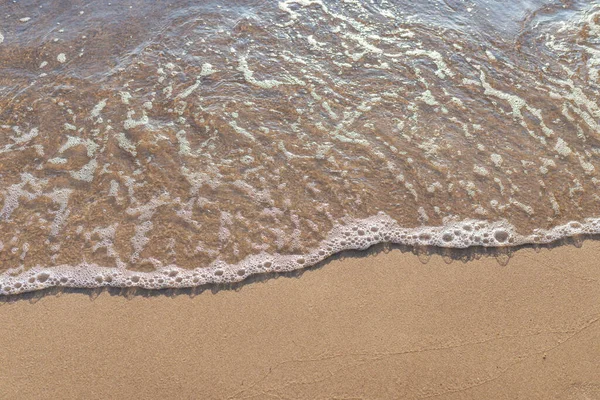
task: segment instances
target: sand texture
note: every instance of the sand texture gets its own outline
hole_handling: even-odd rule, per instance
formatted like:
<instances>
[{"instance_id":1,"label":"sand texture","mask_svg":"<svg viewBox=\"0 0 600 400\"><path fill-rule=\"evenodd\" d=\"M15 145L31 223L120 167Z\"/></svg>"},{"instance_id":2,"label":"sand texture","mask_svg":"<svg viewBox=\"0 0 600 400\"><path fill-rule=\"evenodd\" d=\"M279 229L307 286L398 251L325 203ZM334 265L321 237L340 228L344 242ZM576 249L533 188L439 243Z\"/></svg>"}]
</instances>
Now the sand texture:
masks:
<instances>
[{"instance_id":1,"label":"sand texture","mask_svg":"<svg viewBox=\"0 0 600 400\"><path fill-rule=\"evenodd\" d=\"M425 264L422 257L398 249L346 256L296 276L254 282L231 290L207 290L192 297L187 293L170 296L162 292L128 297L105 291L96 296L83 292L22 296L20 300L0 303L0 399L98 399L103 398L194 399L600 399L600 242L589 240L580 248L568 245L538 251L528 248L517 250L507 265L502 267L492 256L461 263L435 254Z\"/></svg>"}]
</instances>

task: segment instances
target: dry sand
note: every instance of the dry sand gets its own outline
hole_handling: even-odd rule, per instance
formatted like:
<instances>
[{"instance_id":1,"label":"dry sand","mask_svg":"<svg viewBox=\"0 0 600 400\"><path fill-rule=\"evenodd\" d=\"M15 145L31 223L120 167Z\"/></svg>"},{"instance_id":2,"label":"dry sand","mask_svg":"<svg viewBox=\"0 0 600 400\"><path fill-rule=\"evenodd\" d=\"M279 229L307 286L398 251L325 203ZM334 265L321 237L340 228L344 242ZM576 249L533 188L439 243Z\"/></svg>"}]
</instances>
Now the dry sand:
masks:
<instances>
[{"instance_id":1,"label":"dry sand","mask_svg":"<svg viewBox=\"0 0 600 400\"><path fill-rule=\"evenodd\" d=\"M600 241L585 241L583 248L568 246L540 250L520 249L505 267L492 258L448 264L437 254L424 265L415 254L398 251L334 260L299 277L283 277L245 285L235 290L205 291L193 297L186 294L125 297L105 292L94 298L84 293L65 293L0 304L0 399L66 398L71 399L127 398L240 399L323 399L378 398L401 399L432 398L447 399L600 399Z\"/></svg>"}]
</instances>

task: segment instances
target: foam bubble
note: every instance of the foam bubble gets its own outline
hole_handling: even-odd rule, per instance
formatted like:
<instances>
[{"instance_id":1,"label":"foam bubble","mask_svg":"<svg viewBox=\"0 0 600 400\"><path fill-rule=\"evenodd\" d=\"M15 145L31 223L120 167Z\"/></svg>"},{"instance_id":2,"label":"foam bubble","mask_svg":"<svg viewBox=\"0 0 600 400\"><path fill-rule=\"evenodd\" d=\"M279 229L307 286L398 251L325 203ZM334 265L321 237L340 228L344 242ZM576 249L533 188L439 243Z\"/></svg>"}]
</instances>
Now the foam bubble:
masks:
<instances>
[{"instance_id":1,"label":"foam bubble","mask_svg":"<svg viewBox=\"0 0 600 400\"><path fill-rule=\"evenodd\" d=\"M90 114L92 118L98 118L102 110L106 107L108 99L104 99L95 105Z\"/></svg>"},{"instance_id":2,"label":"foam bubble","mask_svg":"<svg viewBox=\"0 0 600 400\"><path fill-rule=\"evenodd\" d=\"M557 153L564 157L569 156L572 152L572 150L562 138L558 138L556 144L554 148Z\"/></svg>"},{"instance_id":3,"label":"foam bubble","mask_svg":"<svg viewBox=\"0 0 600 400\"><path fill-rule=\"evenodd\" d=\"M287 272L311 266L336 253L346 250L363 250L373 245L384 242L420 247L429 246L452 248L466 248L474 246L491 247L504 247L535 243L542 244L577 235L600 233L600 218L590 218L583 221L574 221L546 230L539 229L528 235L519 235L507 221L490 222L479 220L452 221L442 226L429 226L414 228L403 228L383 212L375 216L361 220L353 220L333 228L328 237L315 248L302 254L288 255L263 253L250 256L236 264L228 264L222 261L215 261L211 266L185 269L172 265L162 266L156 262L154 272L129 271L122 262L117 268L107 268L95 264L63 265L51 268L36 267L17 273L12 269L0 275L0 295L15 294L56 286L81 288L112 287L138 287L148 289L180 288L239 282L254 274L274 272ZM147 242L145 235L152 225L147 221L141 225L132 243L138 255ZM101 242L95 247L111 247L116 225L94 231L100 236Z\"/></svg>"},{"instance_id":4,"label":"foam bubble","mask_svg":"<svg viewBox=\"0 0 600 400\"><path fill-rule=\"evenodd\" d=\"M75 179L87 182L91 182L94 178L94 174L98 166L97 159L92 159L78 171L69 171L70 175Z\"/></svg>"},{"instance_id":5,"label":"foam bubble","mask_svg":"<svg viewBox=\"0 0 600 400\"><path fill-rule=\"evenodd\" d=\"M210 63L204 63L202 66L200 75L203 76L207 76L213 74L217 72Z\"/></svg>"}]
</instances>

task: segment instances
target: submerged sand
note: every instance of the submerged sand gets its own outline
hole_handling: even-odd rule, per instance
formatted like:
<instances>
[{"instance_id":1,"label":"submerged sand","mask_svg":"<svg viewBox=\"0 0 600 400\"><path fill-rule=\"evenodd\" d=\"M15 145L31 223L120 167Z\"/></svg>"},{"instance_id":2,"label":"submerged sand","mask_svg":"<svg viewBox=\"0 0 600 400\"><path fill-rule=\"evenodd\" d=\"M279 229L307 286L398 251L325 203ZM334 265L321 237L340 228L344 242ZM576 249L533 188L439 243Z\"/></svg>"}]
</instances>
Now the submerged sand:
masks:
<instances>
[{"instance_id":1,"label":"submerged sand","mask_svg":"<svg viewBox=\"0 0 600 400\"><path fill-rule=\"evenodd\" d=\"M245 285L235 290L204 291L196 296L157 294L129 298L105 291L93 298L83 293L65 293L0 304L0 398L89 398L316 399L382 398L401 399L600 399L600 289L600 242L587 240L581 248L562 246L551 249L519 249L505 267L490 257L448 264L442 256L433 255L425 265L416 255L397 250L335 260L296 277L283 277Z\"/></svg>"},{"instance_id":2,"label":"submerged sand","mask_svg":"<svg viewBox=\"0 0 600 400\"><path fill-rule=\"evenodd\" d=\"M271 1L237 0L234 7L221 0L119 1L76 2L44 0L35 8L28 2L1 2L0 29L4 38L0 52L0 294L12 294L57 285L76 287L137 285L149 288L177 287L242 279L256 272L288 270L320 261L321 256L382 242L458 247L523 243L516 234L536 236L526 242L545 242L576 234L600 234L600 124L600 50L600 0L438 1L395 0L379 4L357 1ZM482 224L477 233L473 219L502 224L502 231ZM274 260L277 254L294 256L294 260ZM384 232L388 217L398 225ZM372 226L356 226L356 219Z\"/></svg>"}]
</instances>

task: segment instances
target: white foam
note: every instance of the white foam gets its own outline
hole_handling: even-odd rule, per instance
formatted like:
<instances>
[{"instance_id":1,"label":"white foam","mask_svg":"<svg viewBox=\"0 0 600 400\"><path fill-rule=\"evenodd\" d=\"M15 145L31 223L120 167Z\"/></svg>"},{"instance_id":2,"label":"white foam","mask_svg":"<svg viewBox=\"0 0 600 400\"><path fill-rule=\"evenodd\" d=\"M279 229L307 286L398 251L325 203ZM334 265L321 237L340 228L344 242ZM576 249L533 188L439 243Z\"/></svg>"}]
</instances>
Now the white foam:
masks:
<instances>
[{"instance_id":1,"label":"white foam","mask_svg":"<svg viewBox=\"0 0 600 400\"><path fill-rule=\"evenodd\" d=\"M95 105L90 114L92 118L98 118L101 112L105 107L107 104L107 100L109 99L104 99Z\"/></svg>"},{"instance_id":2,"label":"white foam","mask_svg":"<svg viewBox=\"0 0 600 400\"><path fill-rule=\"evenodd\" d=\"M78 171L70 171L70 175L75 179L87 182L91 182L94 177L94 173L98 165L96 159L92 159Z\"/></svg>"},{"instance_id":3,"label":"white foam","mask_svg":"<svg viewBox=\"0 0 600 400\"><path fill-rule=\"evenodd\" d=\"M239 282L254 274L293 271L313 265L336 253L346 250L364 250L375 244L386 242L411 246L433 246L446 248L491 247L503 247L530 244L547 244L562 238L585 234L600 234L600 218L589 218L581 222L574 221L546 230L539 229L528 235L521 235L506 221L489 222L478 220L451 221L442 226L429 226L413 228L402 228L393 219L382 212L369 218L349 221L345 224L335 227L320 245L301 254L287 255L262 253L250 256L235 265L217 261L208 266L200 266L194 269L185 269L172 265L163 266L158 261L149 259L157 268L152 272L142 272L127 270L121 262L117 268L109 268L94 264L62 265L50 268L35 267L25 271L12 269L0 275L0 295L16 294L55 286L85 288L108 287L136 287L151 289L194 287L209 284L218 284ZM146 233L152 228L147 221L140 225L132 244L138 255L147 243ZM95 246L111 249L115 226L95 231L100 236L101 242ZM153 204L137 209L142 213L139 217L145 218L157 206ZM222 229L227 225L228 219L226 215L222 219ZM228 235L223 231L223 240Z\"/></svg>"},{"instance_id":4,"label":"white foam","mask_svg":"<svg viewBox=\"0 0 600 400\"><path fill-rule=\"evenodd\" d=\"M128 118L124 121L123 125L126 130L132 129L137 127L139 126L146 125L149 123L149 119L145 112L142 112L142 116L139 120L135 120L131 117L136 113L133 111L129 111L127 114Z\"/></svg>"},{"instance_id":5,"label":"white foam","mask_svg":"<svg viewBox=\"0 0 600 400\"><path fill-rule=\"evenodd\" d=\"M68 160L64 158L58 157L54 157L56 158L49 159L48 162L52 164L66 164Z\"/></svg>"},{"instance_id":6,"label":"white foam","mask_svg":"<svg viewBox=\"0 0 600 400\"><path fill-rule=\"evenodd\" d=\"M490 155L491 160L496 167L500 167L502 165L503 161L503 159L501 155L494 153Z\"/></svg>"},{"instance_id":7,"label":"white foam","mask_svg":"<svg viewBox=\"0 0 600 400\"><path fill-rule=\"evenodd\" d=\"M133 97L132 96L129 92L124 91L120 91L122 92L119 92L120 97L123 104L129 104L129 100Z\"/></svg>"},{"instance_id":8,"label":"white foam","mask_svg":"<svg viewBox=\"0 0 600 400\"><path fill-rule=\"evenodd\" d=\"M210 63L204 63L202 66L200 75L203 76L208 76L217 72Z\"/></svg>"},{"instance_id":9,"label":"white foam","mask_svg":"<svg viewBox=\"0 0 600 400\"><path fill-rule=\"evenodd\" d=\"M131 154L134 158L137 154L137 149L134 143L129 140L125 134L125 133L121 132L116 135L116 136L119 147L124 150Z\"/></svg>"},{"instance_id":10,"label":"white foam","mask_svg":"<svg viewBox=\"0 0 600 400\"><path fill-rule=\"evenodd\" d=\"M245 57L239 57L239 64L238 71L242 72L245 80L249 83L262 88L266 89L270 89L278 86L284 83L279 81L271 79L263 80L258 80L254 78L254 74L252 70L250 70L247 61Z\"/></svg>"},{"instance_id":11,"label":"white foam","mask_svg":"<svg viewBox=\"0 0 600 400\"><path fill-rule=\"evenodd\" d=\"M59 149L59 153L62 153L70 148L75 146L82 145L86 147L87 152L87 156L91 158L99 147L97 143L90 139L84 139L79 137L67 135L67 142Z\"/></svg>"},{"instance_id":12,"label":"white foam","mask_svg":"<svg viewBox=\"0 0 600 400\"><path fill-rule=\"evenodd\" d=\"M195 83L186 89L176 97L179 99L184 99L194 92L193 91L197 89L200 85L201 84L201 80L199 78Z\"/></svg>"},{"instance_id":13,"label":"white foam","mask_svg":"<svg viewBox=\"0 0 600 400\"><path fill-rule=\"evenodd\" d=\"M440 79L445 79L446 75L452 77L455 75L448 67L441 54L433 49L433 51L420 49L416 49L414 50L410 50L406 52L407 55L420 56L426 56L432 59L436 65L437 69L435 73Z\"/></svg>"},{"instance_id":14,"label":"white foam","mask_svg":"<svg viewBox=\"0 0 600 400\"><path fill-rule=\"evenodd\" d=\"M565 141L561 138L558 138L556 144L554 148L557 153L564 157L569 156L572 152L572 151Z\"/></svg>"},{"instance_id":15,"label":"white foam","mask_svg":"<svg viewBox=\"0 0 600 400\"><path fill-rule=\"evenodd\" d=\"M473 170L475 174L486 177L489 176L489 172L485 167L481 166L475 165Z\"/></svg>"},{"instance_id":16,"label":"white foam","mask_svg":"<svg viewBox=\"0 0 600 400\"><path fill-rule=\"evenodd\" d=\"M59 232L61 228L64 224L70 213L70 211L68 208L68 202L73 190L66 188L61 189L56 189L52 192L46 195L48 197L55 203L59 205L59 210L56 212L55 217L52 223L50 233L51 236L56 236Z\"/></svg>"}]
</instances>

